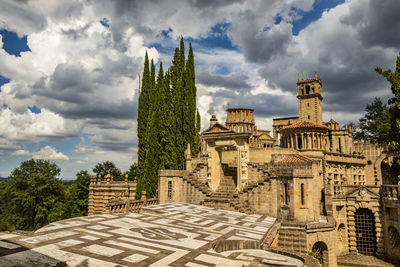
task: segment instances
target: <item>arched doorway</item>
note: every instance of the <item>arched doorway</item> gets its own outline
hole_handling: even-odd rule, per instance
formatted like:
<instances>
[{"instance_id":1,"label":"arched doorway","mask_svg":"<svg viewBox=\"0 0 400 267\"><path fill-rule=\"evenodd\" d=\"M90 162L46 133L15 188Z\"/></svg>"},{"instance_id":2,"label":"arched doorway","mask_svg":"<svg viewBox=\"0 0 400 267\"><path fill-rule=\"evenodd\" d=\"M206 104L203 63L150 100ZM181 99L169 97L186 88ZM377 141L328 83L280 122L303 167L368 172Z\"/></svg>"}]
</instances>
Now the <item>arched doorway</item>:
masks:
<instances>
[{"instance_id":1,"label":"arched doorway","mask_svg":"<svg viewBox=\"0 0 400 267\"><path fill-rule=\"evenodd\" d=\"M312 253L311 255L319 260L322 265L324 258L324 252L328 250L328 249L327 245L323 242L321 241L319 241L315 243L312 248Z\"/></svg>"},{"instance_id":2,"label":"arched doorway","mask_svg":"<svg viewBox=\"0 0 400 267\"><path fill-rule=\"evenodd\" d=\"M364 208L358 208L354 216L355 220L356 236L356 246L359 253L366 255L372 255L376 253L377 246L376 239L375 220L374 215L370 209Z\"/></svg>"}]
</instances>

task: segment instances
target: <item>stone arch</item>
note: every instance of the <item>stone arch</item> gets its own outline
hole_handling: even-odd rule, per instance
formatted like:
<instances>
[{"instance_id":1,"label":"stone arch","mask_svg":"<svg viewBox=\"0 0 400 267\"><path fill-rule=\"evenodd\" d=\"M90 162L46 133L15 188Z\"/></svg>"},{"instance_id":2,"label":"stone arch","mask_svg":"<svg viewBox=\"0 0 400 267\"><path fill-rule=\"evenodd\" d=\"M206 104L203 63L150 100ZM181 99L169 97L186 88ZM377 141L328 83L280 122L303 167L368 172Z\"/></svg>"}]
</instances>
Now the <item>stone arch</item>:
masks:
<instances>
[{"instance_id":1,"label":"stone arch","mask_svg":"<svg viewBox=\"0 0 400 267\"><path fill-rule=\"evenodd\" d=\"M321 241L316 241L312 247L312 252L316 258L318 258L322 264L325 261L327 261L328 247L325 242Z\"/></svg>"},{"instance_id":2,"label":"stone arch","mask_svg":"<svg viewBox=\"0 0 400 267\"><path fill-rule=\"evenodd\" d=\"M340 223L337 229L337 237L339 249L341 251L345 251L347 239L347 231L346 227L344 223Z\"/></svg>"},{"instance_id":3,"label":"stone arch","mask_svg":"<svg viewBox=\"0 0 400 267\"><path fill-rule=\"evenodd\" d=\"M389 226L388 229L388 235L389 249L394 252L396 252L400 251L400 235L398 231L395 227L391 226Z\"/></svg>"}]
</instances>

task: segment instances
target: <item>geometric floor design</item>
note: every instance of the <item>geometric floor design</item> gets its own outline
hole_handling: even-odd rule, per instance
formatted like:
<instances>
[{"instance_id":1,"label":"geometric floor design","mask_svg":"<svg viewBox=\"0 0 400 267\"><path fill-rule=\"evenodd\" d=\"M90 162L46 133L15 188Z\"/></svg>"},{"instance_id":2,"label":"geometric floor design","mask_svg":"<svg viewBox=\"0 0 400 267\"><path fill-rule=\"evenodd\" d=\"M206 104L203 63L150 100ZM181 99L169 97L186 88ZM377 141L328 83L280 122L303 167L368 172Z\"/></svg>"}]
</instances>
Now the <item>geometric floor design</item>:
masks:
<instances>
[{"instance_id":1,"label":"geometric floor design","mask_svg":"<svg viewBox=\"0 0 400 267\"><path fill-rule=\"evenodd\" d=\"M183 203L171 203L147 207L140 213L106 214L74 218L52 223L40 229L30 236L11 233L0 233L0 266L57 266L93 266L227 266L231 267L247 265L255 261L264 263L264 266L301 266L302 262L297 259L266 251L255 249L226 251L218 253L212 249L213 242L220 240L243 240L260 241L276 219L261 215L249 215L231 211L219 210L202 206Z\"/></svg>"}]
</instances>

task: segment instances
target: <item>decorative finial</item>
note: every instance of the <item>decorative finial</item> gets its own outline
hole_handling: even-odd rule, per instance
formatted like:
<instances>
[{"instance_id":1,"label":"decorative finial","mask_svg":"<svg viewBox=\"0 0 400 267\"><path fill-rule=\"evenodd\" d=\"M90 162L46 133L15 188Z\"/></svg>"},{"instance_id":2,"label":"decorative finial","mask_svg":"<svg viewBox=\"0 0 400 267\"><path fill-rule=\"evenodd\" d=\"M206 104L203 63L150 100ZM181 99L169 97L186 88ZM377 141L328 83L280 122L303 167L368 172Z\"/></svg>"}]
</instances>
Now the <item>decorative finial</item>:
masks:
<instances>
[{"instance_id":1,"label":"decorative finial","mask_svg":"<svg viewBox=\"0 0 400 267\"><path fill-rule=\"evenodd\" d=\"M300 74L298 72L297 78L299 82L300 80Z\"/></svg>"},{"instance_id":2,"label":"decorative finial","mask_svg":"<svg viewBox=\"0 0 400 267\"><path fill-rule=\"evenodd\" d=\"M317 79L318 78L318 74L316 70L315 72L315 78Z\"/></svg>"}]
</instances>

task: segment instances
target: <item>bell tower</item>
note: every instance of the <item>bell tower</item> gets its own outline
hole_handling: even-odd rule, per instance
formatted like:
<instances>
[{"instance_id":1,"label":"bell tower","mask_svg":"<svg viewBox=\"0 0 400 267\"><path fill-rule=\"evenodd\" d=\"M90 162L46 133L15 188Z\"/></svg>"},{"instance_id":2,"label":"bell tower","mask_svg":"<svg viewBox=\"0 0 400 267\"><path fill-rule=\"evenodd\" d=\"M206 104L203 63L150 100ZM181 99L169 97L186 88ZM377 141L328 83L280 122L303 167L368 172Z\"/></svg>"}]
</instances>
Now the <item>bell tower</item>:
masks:
<instances>
[{"instance_id":1,"label":"bell tower","mask_svg":"<svg viewBox=\"0 0 400 267\"><path fill-rule=\"evenodd\" d=\"M322 99L323 101L322 92L322 83L319 75L315 71L315 75L313 78L305 79L300 79L300 75L298 75L298 80L297 84L298 88L298 93L297 97L298 99L299 117L299 121L308 121L313 122L318 124L322 124Z\"/></svg>"}]
</instances>

